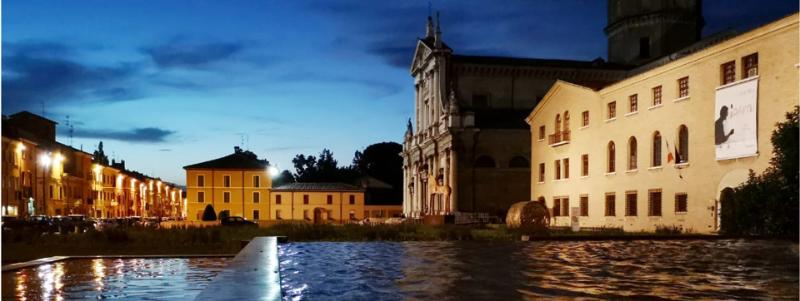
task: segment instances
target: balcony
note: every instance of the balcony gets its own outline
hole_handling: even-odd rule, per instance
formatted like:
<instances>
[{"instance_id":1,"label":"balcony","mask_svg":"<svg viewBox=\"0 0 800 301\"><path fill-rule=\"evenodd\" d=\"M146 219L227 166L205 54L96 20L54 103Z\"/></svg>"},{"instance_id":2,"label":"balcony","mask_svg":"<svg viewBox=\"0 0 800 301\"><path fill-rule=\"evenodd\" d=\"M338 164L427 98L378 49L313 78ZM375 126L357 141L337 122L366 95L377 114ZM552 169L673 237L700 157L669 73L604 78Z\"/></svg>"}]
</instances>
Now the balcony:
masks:
<instances>
[{"instance_id":1,"label":"balcony","mask_svg":"<svg viewBox=\"0 0 800 301\"><path fill-rule=\"evenodd\" d=\"M548 136L549 140L549 145L555 147L553 146L557 146L569 143L570 139L570 131L566 130L568 131L560 131L555 133Z\"/></svg>"}]
</instances>

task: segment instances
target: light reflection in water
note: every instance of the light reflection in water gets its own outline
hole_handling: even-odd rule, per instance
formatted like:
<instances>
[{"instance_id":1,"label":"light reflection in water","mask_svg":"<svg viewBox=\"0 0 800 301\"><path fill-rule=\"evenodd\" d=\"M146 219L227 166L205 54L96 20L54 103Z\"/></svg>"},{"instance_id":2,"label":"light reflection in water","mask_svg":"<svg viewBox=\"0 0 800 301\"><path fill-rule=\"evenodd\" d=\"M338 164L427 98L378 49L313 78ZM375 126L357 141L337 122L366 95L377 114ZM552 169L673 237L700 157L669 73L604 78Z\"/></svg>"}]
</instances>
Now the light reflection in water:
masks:
<instances>
[{"instance_id":1,"label":"light reflection in water","mask_svg":"<svg viewBox=\"0 0 800 301\"><path fill-rule=\"evenodd\" d=\"M55 263L3 273L2 278L2 300L75 300L98 299L136 300L149 299L178 300L191 300L226 266L230 258L176 258L172 259L81 259L60 261Z\"/></svg>"}]
</instances>

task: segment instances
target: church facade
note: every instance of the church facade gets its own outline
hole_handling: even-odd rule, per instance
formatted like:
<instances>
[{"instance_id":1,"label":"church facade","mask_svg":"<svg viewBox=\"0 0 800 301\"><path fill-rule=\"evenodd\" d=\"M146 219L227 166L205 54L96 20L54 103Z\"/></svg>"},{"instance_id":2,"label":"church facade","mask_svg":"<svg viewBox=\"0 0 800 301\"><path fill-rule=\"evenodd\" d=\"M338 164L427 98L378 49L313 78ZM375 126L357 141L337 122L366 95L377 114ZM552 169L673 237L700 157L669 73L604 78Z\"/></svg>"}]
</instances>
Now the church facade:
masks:
<instances>
[{"instance_id":1,"label":"church facade","mask_svg":"<svg viewBox=\"0 0 800 301\"><path fill-rule=\"evenodd\" d=\"M609 3L609 26L605 29L609 39L609 56L613 61L607 62L601 59L590 61L459 55L445 43L439 26L429 16L425 37L418 40L410 71L415 83L414 118L408 122L403 144L404 176L403 213L410 218L441 217L449 215L475 217L503 217L512 203L529 200L531 188L531 130L525 119L558 79L598 89L625 78L634 67L661 57L673 50L697 41L702 24L699 1L645 1L633 10L616 0ZM662 39L678 35L685 38L662 45ZM677 35L663 28L681 31ZM564 123L568 123L570 116L564 116ZM637 49L635 54L628 53L630 49ZM645 35L647 39L633 38Z\"/></svg>"}]
</instances>

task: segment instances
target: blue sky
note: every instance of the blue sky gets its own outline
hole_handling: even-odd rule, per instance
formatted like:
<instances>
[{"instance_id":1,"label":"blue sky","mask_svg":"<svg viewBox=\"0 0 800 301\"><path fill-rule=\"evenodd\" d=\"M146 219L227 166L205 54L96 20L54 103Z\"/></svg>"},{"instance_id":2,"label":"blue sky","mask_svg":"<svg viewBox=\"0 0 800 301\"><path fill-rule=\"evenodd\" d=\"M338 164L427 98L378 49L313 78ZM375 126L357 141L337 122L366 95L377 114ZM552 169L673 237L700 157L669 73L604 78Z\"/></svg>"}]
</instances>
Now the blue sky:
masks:
<instances>
[{"instance_id":1,"label":"blue sky","mask_svg":"<svg viewBox=\"0 0 800 301\"><path fill-rule=\"evenodd\" d=\"M244 147L284 169L292 169L291 160L297 153L316 154L323 148L330 148L340 163L349 164L355 151L380 141L401 141L406 121L413 113L413 82L407 71L417 37L424 35L424 24L428 11L428 1L82 1L52 1L21 0L2 2L2 114L12 114L23 109L41 114L60 123L58 141L69 144L66 115L74 126L72 146L92 152L100 140L114 159L125 159L129 168L181 184L186 181L182 166L227 155L245 138ZM605 56L606 1L594 0L560 1L511 1L433 1L432 8L441 11L443 38L457 53L589 60ZM705 1L706 34L729 28L746 29L797 11L797 1L736 1Z\"/></svg>"}]
</instances>

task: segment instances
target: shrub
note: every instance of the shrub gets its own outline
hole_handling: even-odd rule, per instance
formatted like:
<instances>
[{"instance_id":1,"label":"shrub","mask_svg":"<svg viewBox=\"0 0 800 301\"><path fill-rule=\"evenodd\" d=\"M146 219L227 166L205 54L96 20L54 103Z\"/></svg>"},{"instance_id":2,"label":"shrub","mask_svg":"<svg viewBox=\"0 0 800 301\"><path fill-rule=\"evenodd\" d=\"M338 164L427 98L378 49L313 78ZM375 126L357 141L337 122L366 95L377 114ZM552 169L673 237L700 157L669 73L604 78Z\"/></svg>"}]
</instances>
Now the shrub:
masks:
<instances>
[{"instance_id":1,"label":"shrub","mask_svg":"<svg viewBox=\"0 0 800 301\"><path fill-rule=\"evenodd\" d=\"M217 220L217 217L214 209L212 205L208 204L205 208L205 209L202 216L202 221L213 221Z\"/></svg>"}]
</instances>

